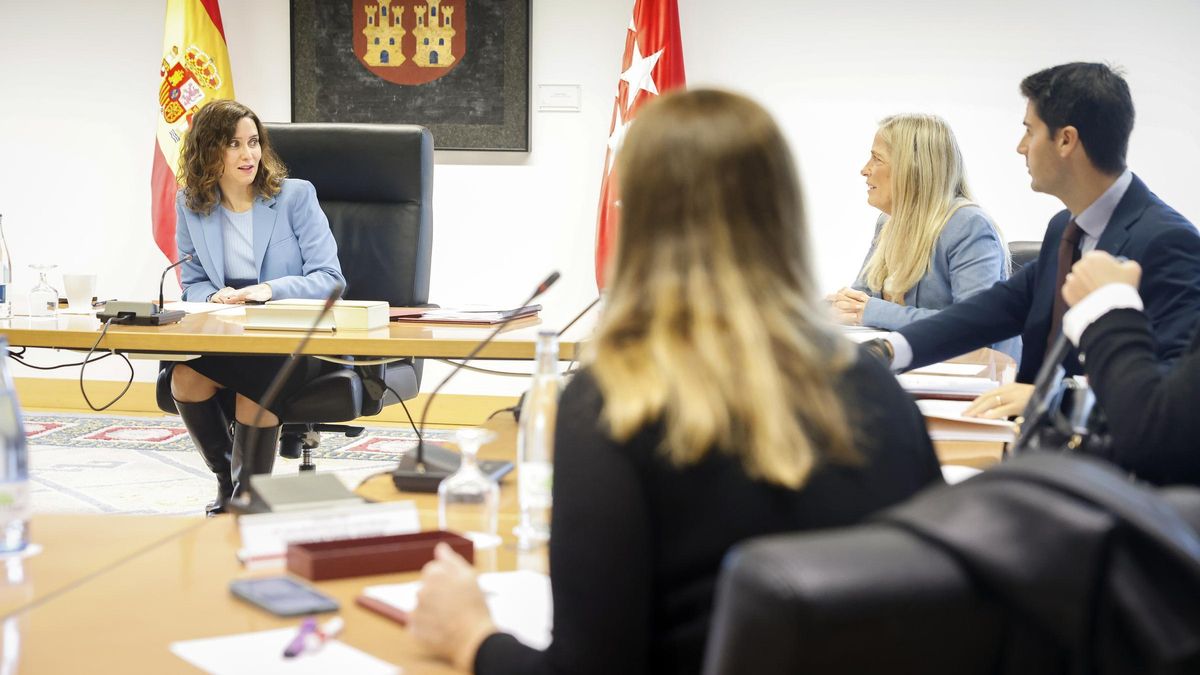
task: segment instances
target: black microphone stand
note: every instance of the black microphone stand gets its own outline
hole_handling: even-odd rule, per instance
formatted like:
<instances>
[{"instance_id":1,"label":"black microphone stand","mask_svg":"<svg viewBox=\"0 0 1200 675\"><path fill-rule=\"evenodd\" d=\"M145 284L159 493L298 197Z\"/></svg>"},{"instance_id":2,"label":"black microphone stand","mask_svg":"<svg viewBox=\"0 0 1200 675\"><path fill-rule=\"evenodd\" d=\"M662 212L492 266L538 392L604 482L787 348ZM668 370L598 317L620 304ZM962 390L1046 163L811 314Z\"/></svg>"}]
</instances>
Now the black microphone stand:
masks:
<instances>
[{"instance_id":1,"label":"black microphone stand","mask_svg":"<svg viewBox=\"0 0 1200 675\"><path fill-rule=\"evenodd\" d=\"M393 482L400 491L429 493L436 492L441 481L458 469L461 458L454 453L454 461L436 465L425 457L425 426L429 411L436 396L447 383L452 378L511 322L516 318L515 314L503 320L495 329L473 348L471 352L434 388L426 402L419 424L416 452L403 457L393 475ZM556 282L561 275L556 270L548 276L519 307L527 306ZM439 446L447 455L454 452L443 446ZM511 464L507 469L498 472L502 474L511 469Z\"/></svg>"},{"instance_id":2,"label":"black microphone stand","mask_svg":"<svg viewBox=\"0 0 1200 675\"><path fill-rule=\"evenodd\" d=\"M266 411L279 395L284 385L296 367L300 356L314 334L343 292L346 285L339 282L332 288L315 320L305 333L297 346L270 382L258 404L259 408L250 424L251 428L247 436L247 446L254 447L261 429L261 420ZM248 486L249 501L253 502L253 485ZM235 509L247 510L245 505L233 504Z\"/></svg>"},{"instance_id":3,"label":"black microphone stand","mask_svg":"<svg viewBox=\"0 0 1200 675\"><path fill-rule=\"evenodd\" d=\"M1050 414L1050 409L1056 399L1053 395L1064 378L1066 370L1061 365L1071 346L1065 334L1060 332L1043 361L1035 380L1034 389L1023 413L1018 436L1011 448L1010 453L1015 456L1027 450L1036 432L1045 425Z\"/></svg>"}]
</instances>

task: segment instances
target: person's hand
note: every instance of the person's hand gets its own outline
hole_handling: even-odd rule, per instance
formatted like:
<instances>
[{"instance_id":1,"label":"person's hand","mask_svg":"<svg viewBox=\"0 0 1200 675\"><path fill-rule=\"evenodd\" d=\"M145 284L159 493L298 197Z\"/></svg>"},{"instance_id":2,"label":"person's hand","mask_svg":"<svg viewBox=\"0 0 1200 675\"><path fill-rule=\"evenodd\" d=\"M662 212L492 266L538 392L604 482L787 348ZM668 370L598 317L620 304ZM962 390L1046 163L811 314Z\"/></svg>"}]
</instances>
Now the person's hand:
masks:
<instances>
[{"instance_id":1,"label":"person's hand","mask_svg":"<svg viewBox=\"0 0 1200 675\"><path fill-rule=\"evenodd\" d=\"M478 585L474 568L445 543L440 543L434 548L435 559L424 566L421 578L422 586L417 595L417 605L409 617L409 626L418 642L438 656L451 661L458 669L472 671L476 653L483 640L496 631L482 592Z\"/></svg>"},{"instance_id":2,"label":"person's hand","mask_svg":"<svg viewBox=\"0 0 1200 675\"><path fill-rule=\"evenodd\" d=\"M245 287L239 290L232 291L224 302L232 304L244 304L247 302L265 302L271 299L272 295L272 289L266 282Z\"/></svg>"},{"instance_id":3,"label":"person's hand","mask_svg":"<svg viewBox=\"0 0 1200 675\"><path fill-rule=\"evenodd\" d=\"M223 304L230 304L232 295L238 292L237 290L231 287L224 287L209 297L208 302Z\"/></svg>"},{"instance_id":4,"label":"person's hand","mask_svg":"<svg viewBox=\"0 0 1200 675\"><path fill-rule=\"evenodd\" d=\"M983 394L976 398L968 408L962 413L964 417L977 417L989 419L1005 419L1022 414L1034 390L1033 385L1020 383L1011 383L999 387Z\"/></svg>"},{"instance_id":5,"label":"person's hand","mask_svg":"<svg viewBox=\"0 0 1200 675\"><path fill-rule=\"evenodd\" d=\"M843 288L827 298L834 309L836 321L845 325L861 325L864 310L870 296L863 292L849 288Z\"/></svg>"},{"instance_id":6,"label":"person's hand","mask_svg":"<svg viewBox=\"0 0 1200 675\"><path fill-rule=\"evenodd\" d=\"M1072 307L1089 294L1107 284L1116 283L1127 284L1136 288L1139 283L1142 269L1136 261L1121 261L1102 251L1092 251L1083 255L1067 275L1062 289L1063 299Z\"/></svg>"}]
</instances>

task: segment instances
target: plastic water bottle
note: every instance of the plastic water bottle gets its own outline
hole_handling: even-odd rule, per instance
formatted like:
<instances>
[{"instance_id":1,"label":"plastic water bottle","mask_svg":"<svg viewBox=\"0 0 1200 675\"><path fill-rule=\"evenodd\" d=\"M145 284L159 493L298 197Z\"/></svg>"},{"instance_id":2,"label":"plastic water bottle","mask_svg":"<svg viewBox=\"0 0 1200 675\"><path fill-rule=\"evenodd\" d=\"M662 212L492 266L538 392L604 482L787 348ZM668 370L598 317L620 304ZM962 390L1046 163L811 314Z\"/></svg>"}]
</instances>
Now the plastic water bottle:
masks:
<instances>
[{"instance_id":1,"label":"plastic water bottle","mask_svg":"<svg viewBox=\"0 0 1200 675\"><path fill-rule=\"evenodd\" d=\"M5 336L0 336L0 531L3 535L0 541L0 554L22 550L28 543L28 523L30 512L27 450L27 442L20 409L7 363L8 344Z\"/></svg>"},{"instance_id":2,"label":"plastic water bottle","mask_svg":"<svg viewBox=\"0 0 1200 675\"><path fill-rule=\"evenodd\" d=\"M2 215L0 215L0 319L7 319L12 317L12 311L11 300L8 295L8 287L12 282L11 276L12 272L10 256L3 230L2 223Z\"/></svg>"},{"instance_id":3,"label":"plastic water bottle","mask_svg":"<svg viewBox=\"0 0 1200 675\"><path fill-rule=\"evenodd\" d=\"M557 333L543 330L538 335L536 346L536 368L531 387L522 405L518 430L518 491L520 510L520 522L515 532L522 546L527 548L548 540L550 536L550 515L552 504L553 464L555 427L559 390Z\"/></svg>"}]
</instances>

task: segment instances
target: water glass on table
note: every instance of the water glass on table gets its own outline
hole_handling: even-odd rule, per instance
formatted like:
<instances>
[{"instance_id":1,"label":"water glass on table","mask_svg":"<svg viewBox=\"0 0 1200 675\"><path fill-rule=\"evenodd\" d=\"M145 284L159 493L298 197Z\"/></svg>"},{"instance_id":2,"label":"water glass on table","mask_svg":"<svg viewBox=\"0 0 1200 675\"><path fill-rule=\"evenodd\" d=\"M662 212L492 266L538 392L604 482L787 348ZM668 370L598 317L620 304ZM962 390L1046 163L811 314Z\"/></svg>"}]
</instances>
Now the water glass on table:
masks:
<instances>
[{"instance_id":1,"label":"water glass on table","mask_svg":"<svg viewBox=\"0 0 1200 675\"><path fill-rule=\"evenodd\" d=\"M47 275L58 266L51 264L32 264L28 266L39 273L39 282L29 291L29 316L34 317L52 317L56 315L59 297L57 290L49 284Z\"/></svg>"},{"instance_id":2,"label":"water glass on table","mask_svg":"<svg viewBox=\"0 0 1200 675\"><path fill-rule=\"evenodd\" d=\"M459 470L441 481L438 491L439 528L457 533L471 540L477 550L496 547L502 541L497 532L497 525L499 502L499 488L495 481L478 467L477 456L479 448L493 437L492 432L477 428L457 430L456 439L462 458Z\"/></svg>"}]
</instances>

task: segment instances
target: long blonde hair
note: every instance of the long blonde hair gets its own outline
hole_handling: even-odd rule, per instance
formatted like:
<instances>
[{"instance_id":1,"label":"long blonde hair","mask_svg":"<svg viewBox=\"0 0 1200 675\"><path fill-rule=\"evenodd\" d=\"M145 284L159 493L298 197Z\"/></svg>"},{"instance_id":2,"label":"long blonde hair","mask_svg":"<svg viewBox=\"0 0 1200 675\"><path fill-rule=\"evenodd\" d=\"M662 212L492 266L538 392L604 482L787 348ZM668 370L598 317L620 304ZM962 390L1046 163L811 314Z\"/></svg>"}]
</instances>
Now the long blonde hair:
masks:
<instances>
[{"instance_id":1,"label":"long blonde hair","mask_svg":"<svg viewBox=\"0 0 1200 675\"><path fill-rule=\"evenodd\" d=\"M892 212L880 231L873 254L867 264L865 277L868 287L890 299L900 299L928 272L937 240L952 214L963 206L975 206L967 182L963 159L954 135L948 124L939 117L927 114L900 114L885 118L880 124L879 135L890 151ZM1003 237L997 227L996 233L1003 245Z\"/></svg>"},{"instance_id":2,"label":"long blonde hair","mask_svg":"<svg viewBox=\"0 0 1200 675\"><path fill-rule=\"evenodd\" d=\"M662 450L677 467L695 464L715 447L737 455L750 476L792 488L801 487L820 458L855 464L860 461L833 381L854 360L854 350L823 322L809 270L806 230L799 184L785 140L768 113L748 98L720 91L694 90L666 95L639 113L616 160L622 198L619 241L605 308L589 358L605 401L603 417L614 440L626 441L647 425L662 422Z\"/></svg>"}]
</instances>

